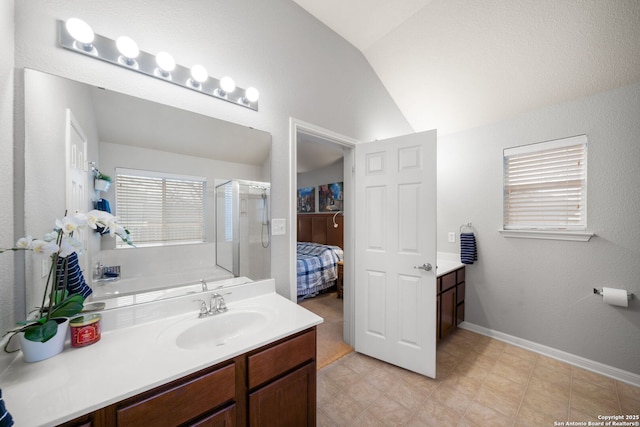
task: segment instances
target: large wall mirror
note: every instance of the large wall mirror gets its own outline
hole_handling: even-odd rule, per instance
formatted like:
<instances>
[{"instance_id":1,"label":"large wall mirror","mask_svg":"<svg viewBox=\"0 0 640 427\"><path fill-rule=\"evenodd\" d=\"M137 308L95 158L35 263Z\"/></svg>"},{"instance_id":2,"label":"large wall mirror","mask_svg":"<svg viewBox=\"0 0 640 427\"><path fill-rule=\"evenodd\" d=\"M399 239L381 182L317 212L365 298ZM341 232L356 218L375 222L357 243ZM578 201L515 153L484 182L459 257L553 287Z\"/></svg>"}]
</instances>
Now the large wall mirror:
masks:
<instances>
[{"instance_id":1,"label":"large wall mirror","mask_svg":"<svg viewBox=\"0 0 640 427\"><path fill-rule=\"evenodd\" d=\"M52 229L56 218L61 218L66 210L87 211L97 206L118 216L125 215L126 197L139 200L155 190L145 183L163 179L179 182L199 182L202 217L195 236L185 232L192 224L180 225L167 232L159 225L161 237L142 237L137 230L163 221L151 216L152 201L139 204L130 211L138 210L136 224L129 223L135 248L118 246L116 239L90 230L83 237L86 250L80 259L86 281L94 291L88 302L105 302L107 308L150 301L202 290L202 278L209 288L229 286L270 277L270 237L269 222L271 137L269 133L33 70L25 71L25 228L29 234L42 235ZM26 260L27 310L42 303L37 300L45 281L41 273L46 267L43 260L30 253ZM113 182L106 191L94 189L94 168L111 177ZM195 191L193 186L187 185L187 191ZM174 236L184 231L186 237ZM190 194L184 200L194 199Z\"/></svg>"}]
</instances>

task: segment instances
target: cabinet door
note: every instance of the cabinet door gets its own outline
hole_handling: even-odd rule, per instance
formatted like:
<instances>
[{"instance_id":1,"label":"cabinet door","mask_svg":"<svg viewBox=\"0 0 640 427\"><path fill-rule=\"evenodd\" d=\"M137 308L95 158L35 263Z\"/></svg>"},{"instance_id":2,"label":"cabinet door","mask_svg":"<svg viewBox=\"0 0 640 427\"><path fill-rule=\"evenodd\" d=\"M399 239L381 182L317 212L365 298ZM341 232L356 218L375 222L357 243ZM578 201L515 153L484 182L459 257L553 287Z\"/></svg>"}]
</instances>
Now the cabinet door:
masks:
<instances>
[{"instance_id":1,"label":"cabinet door","mask_svg":"<svg viewBox=\"0 0 640 427\"><path fill-rule=\"evenodd\" d=\"M453 287L441 294L440 305L441 305L440 320L441 320L440 327L440 333L441 339L445 337L455 328L456 324L455 318L457 309L456 304L456 288Z\"/></svg>"},{"instance_id":2,"label":"cabinet door","mask_svg":"<svg viewBox=\"0 0 640 427\"><path fill-rule=\"evenodd\" d=\"M249 426L314 426L316 421L316 380L315 363L310 363L278 380L249 394Z\"/></svg>"},{"instance_id":3,"label":"cabinet door","mask_svg":"<svg viewBox=\"0 0 640 427\"><path fill-rule=\"evenodd\" d=\"M235 415L236 409L234 404L232 406L211 415L195 423L189 425L189 427L230 427L234 426Z\"/></svg>"}]
</instances>

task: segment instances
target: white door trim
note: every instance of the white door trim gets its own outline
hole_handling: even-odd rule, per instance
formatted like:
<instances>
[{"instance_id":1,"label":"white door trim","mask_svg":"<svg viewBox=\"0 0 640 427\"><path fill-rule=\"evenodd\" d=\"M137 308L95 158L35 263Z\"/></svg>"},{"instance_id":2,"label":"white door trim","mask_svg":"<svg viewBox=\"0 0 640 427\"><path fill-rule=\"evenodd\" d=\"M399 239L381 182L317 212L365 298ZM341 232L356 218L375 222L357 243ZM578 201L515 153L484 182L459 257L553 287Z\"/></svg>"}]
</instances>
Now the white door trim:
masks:
<instances>
[{"instance_id":1,"label":"white door trim","mask_svg":"<svg viewBox=\"0 0 640 427\"><path fill-rule=\"evenodd\" d=\"M297 216L297 138L298 132L319 137L350 149L345 151L344 166L344 190L345 198L344 203L345 229L344 240L345 244L344 253L345 259L354 260L354 236L352 224L354 224L355 214L353 207L355 198L353 169L354 163L353 147L361 142L352 138L295 118L290 116L289 154L291 162L290 167L289 198L290 208L288 229L290 253L290 285L289 298L295 302L297 294L296 256L297 224L293 221ZM350 266L345 266L344 288L344 314L345 318L344 341L353 346L353 338L355 334L354 323L355 305L351 292L354 279L354 269Z\"/></svg>"}]
</instances>

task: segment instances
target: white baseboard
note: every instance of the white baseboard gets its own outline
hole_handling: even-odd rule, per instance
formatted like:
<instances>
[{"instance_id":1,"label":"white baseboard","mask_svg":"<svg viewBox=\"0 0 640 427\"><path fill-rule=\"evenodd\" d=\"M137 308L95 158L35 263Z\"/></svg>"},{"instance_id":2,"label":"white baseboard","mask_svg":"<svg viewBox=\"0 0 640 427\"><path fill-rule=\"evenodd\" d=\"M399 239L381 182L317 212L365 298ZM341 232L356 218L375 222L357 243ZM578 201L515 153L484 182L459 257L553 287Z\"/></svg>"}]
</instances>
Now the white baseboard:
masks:
<instances>
[{"instance_id":1,"label":"white baseboard","mask_svg":"<svg viewBox=\"0 0 640 427\"><path fill-rule=\"evenodd\" d=\"M587 370L593 372L618 380L640 388L640 375L594 361L559 350L530 341L467 322L462 322L459 327L465 329L520 347Z\"/></svg>"}]
</instances>

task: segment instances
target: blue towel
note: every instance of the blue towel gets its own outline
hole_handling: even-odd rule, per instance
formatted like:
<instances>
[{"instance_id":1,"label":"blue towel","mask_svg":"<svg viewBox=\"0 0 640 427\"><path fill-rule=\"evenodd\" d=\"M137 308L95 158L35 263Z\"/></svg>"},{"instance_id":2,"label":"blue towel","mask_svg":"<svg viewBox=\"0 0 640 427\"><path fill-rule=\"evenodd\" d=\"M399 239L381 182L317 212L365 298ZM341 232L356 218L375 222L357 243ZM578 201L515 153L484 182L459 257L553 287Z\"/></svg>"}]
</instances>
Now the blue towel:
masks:
<instances>
[{"instance_id":1,"label":"blue towel","mask_svg":"<svg viewBox=\"0 0 640 427\"><path fill-rule=\"evenodd\" d=\"M460 233L461 257L461 262L464 264L473 264L477 259L477 250L475 238L474 233Z\"/></svg>"},{"instance_id":2,"label":"blue towel","mask_svg":"<svg viewBox=\"0 0 640 427\"><path fill-rule=\"evenodd\" d=\"M0 427L9 427L14 425L14 423L11 415L6 409L4 401L2 398L2 393L0 389Z\"/></svg>"}]
</instances>

